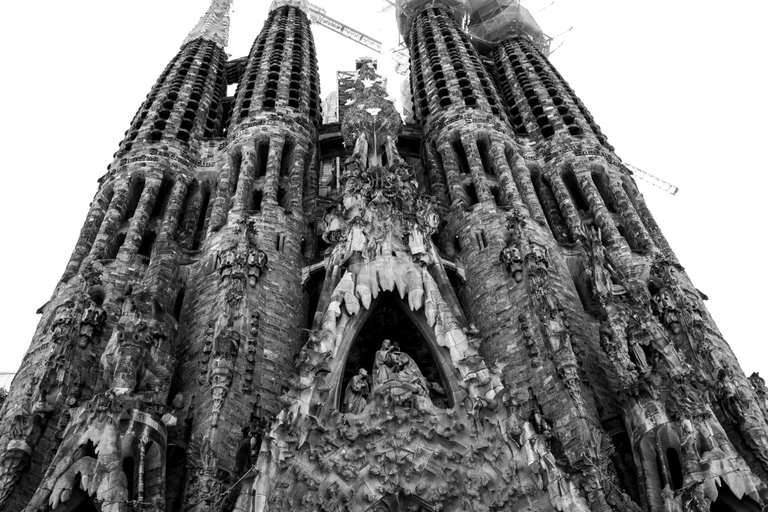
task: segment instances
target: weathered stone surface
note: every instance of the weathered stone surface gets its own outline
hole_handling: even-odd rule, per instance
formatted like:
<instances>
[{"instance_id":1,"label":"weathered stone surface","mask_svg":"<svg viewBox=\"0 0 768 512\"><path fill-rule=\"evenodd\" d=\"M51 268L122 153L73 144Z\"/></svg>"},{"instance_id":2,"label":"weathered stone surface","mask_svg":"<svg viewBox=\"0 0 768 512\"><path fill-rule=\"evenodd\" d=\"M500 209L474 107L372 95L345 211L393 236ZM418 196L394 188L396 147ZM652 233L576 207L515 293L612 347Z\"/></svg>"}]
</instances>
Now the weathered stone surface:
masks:
<instances>
[{"instance_id":1,"label":"weathered stone surface","mask_svg":"<svg viewBox=\"0 0 768 512\"><path fill-rule=\"evenodd\" d=\"M411 2L404 18L411 57L415 126L404 126L369 58L361 60L342 125L322 126L314 45L303 2L276 2L248 57L225 61L229 1L216 0L149 93L101 183L74 249L7 397L0 404L0 510L33 512L162 510L259 512L285 510L320 511L758 511L768 503L768 388L757 373L747 379L647 208L633 181L580 100L530 41L514 36L492 48L472 45L456 17L455 2ZM329 139L339 141L329 157L322 149ZM234 97L223 96L232 83L240 83Z\"/></svg>"}]
</instances>

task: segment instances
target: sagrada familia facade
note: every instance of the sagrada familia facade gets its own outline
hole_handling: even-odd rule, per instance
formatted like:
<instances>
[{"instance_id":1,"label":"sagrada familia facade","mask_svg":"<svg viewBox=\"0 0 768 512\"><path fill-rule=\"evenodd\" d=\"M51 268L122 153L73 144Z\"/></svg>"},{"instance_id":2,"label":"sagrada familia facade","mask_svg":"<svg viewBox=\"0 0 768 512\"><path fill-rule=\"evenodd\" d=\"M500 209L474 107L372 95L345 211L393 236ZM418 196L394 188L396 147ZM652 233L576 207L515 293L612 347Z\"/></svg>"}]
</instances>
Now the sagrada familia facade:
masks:
<instances>
[{"instance_id":1,"label":"sagrada familia facade","mask_svg":"<svg viewBox=\"0 0 768 512\"><path fill-rule=\"evenodd\" d=\"M0 414L0 510L16 512L203 512L514 511L605 512L760 511L768 502L768 390L758 374L746 378L649 211L632 177L580 100L525 31L504 30L492 41L478 41L466 31L474 3L457 0L398 0L398 24L409 49L413 122L403 123L371 61L361 59L338 123L323 123L315 50L306 3L298 0L277 0L247 58L227 60L228 0L215 0L142 103L96 193L72 256L48 304ZM228 84L238 84L233 98L226 95Z\"/></svg>"}]
</instances>

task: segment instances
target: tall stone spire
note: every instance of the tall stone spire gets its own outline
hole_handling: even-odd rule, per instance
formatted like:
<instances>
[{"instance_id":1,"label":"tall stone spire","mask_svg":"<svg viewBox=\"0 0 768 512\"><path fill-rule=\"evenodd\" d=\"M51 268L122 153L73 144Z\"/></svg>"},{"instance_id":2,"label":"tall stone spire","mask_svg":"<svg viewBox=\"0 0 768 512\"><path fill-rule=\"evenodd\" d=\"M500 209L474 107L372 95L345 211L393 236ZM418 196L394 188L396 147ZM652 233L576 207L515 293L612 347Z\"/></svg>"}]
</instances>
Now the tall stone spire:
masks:
<instances>
[{"instance_id":1,"label":"tall stone spire","mask_svg":"<svg viewBox=\"0 0 768 512\"><path fill-rule=\"evenodd\" d=\"M218 44L222 47L226 47L228 43L230 17L229 12L233 0L212 0L212 4L204 16L201 18L196 26L183 42L184 46L195 39L202 38L212 41Z\"/></svg>"}]
</instances>

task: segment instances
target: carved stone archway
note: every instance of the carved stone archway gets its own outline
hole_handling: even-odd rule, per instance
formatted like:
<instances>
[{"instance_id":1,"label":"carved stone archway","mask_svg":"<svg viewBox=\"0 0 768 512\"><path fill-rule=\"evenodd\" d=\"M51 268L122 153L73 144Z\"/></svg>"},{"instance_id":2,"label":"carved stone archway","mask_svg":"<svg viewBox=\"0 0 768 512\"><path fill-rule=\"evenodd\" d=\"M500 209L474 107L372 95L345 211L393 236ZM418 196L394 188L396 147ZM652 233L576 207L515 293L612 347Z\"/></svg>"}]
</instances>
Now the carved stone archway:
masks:
<instances>
[{"instance_id":1,"label":"carved stone archway","mask_svg":"<svg viewBox=\"0 0 768 512\"><path fill-rule=\"evenodd\" d=\"M427 345L438 372L449 403L457 403L466 397L466 393L459 385L460 376L452 364L448 350L438 344L434 331L428 324L423 311L412 311L404 300L392 292L383 292L371 303L370 307L355 315L346 326L335 357L330 366L334 384L329 398L326 403L329 407L339 403L344 391L344 377L348 359L351 351L361 333L372 317L384 303L396 306L418 332ZM384 337L377 340L379 345ZM370 372L371 368L365 368Z\"/></svg>"}]
</instances>

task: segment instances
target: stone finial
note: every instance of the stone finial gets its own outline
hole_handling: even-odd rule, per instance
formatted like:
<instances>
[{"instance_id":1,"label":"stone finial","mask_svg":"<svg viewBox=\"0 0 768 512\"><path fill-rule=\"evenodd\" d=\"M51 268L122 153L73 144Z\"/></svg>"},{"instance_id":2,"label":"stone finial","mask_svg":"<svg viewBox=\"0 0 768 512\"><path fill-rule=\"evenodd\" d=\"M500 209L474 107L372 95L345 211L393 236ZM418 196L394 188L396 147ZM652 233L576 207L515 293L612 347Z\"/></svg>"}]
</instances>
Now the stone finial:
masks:
<instances>
[{"instance_id":1,"label":"stone finial","mask_svg":"<svg viewBox=\"0 0 768 512\"><path fill-rule=\"evenodd\" d=\"M230 17L229 12L233 0L212 0L212 3L205 15L203 15L198 23L184 41L185 45L196 39L201 38L212 41L223 47L227 47L228 41Z\"/></svg>"}]
</instances>

